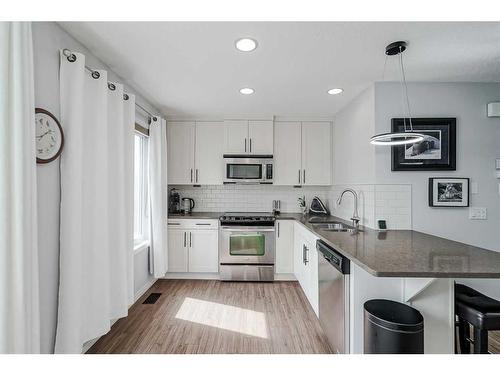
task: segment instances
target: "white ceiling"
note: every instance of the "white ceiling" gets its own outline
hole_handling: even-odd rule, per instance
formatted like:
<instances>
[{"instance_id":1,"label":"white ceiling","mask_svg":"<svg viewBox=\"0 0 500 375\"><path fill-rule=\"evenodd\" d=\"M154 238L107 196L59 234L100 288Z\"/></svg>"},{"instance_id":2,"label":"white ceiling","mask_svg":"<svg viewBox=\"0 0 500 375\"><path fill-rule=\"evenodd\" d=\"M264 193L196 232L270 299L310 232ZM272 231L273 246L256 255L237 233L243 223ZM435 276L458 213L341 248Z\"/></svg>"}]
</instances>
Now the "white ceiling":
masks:
<instances>
[{"instance_id":1,"label":"white ceiling","mask_svg":"<svg viewBox=\"0 0 500 375\"><path fill-rule=\"evenodd\" d=\"M60 25L124 78L166 115L182 117L199 116L218 117L238 115L331 116L373 82L382 80L384 68L385 46L394 40L407 40L410 46L404 56L408 81L441 81L500 82L500 23L462 23L316 22L64 22ZM234 46L235 39L246 36L256 39L259 45L255 51L248 53L238 52ZM387 60L385 80L399 80L397 56ZM344 93L336 96L326 94L327 88L344 87ZM238 90L243 87L255 88L255 94L248 96L241 95Z\"/></svg>"}]
</instances>

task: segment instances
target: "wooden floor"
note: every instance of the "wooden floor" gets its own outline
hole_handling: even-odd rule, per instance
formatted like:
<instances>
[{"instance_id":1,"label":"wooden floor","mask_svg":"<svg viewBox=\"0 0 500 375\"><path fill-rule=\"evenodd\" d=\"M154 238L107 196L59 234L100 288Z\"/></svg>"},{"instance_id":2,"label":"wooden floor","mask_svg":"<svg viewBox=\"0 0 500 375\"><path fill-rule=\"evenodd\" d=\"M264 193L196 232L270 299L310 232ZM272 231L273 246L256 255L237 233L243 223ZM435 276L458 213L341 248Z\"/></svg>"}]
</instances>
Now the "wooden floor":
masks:
<instances>
[{"instance_id":1,"label":"wooden floor","mask_svg":"<svg viewBox=\"0 0 500 375\"><path fill-rule=\"evenodd\" d=\"M488 350L493 354L500 354L500 331L490 331L488 337Z\"/></svg>"},{"instance_id":2,"label":"wooden floor","mask_svg":"<svg viewBox=\"0 0 500 375\"><path fill-rule=\"evenodd\" d=\"M316 317L297 282L252 283L236 282L223 282L212 280L159 280L129 311L129 316L116 322L109 333L102 337L86 353L289 353L293 354L308 353L330 353L330 349ZM151 305L141 304L151 292L163 293L156 303Z\"/></svg>"}]
</instances>

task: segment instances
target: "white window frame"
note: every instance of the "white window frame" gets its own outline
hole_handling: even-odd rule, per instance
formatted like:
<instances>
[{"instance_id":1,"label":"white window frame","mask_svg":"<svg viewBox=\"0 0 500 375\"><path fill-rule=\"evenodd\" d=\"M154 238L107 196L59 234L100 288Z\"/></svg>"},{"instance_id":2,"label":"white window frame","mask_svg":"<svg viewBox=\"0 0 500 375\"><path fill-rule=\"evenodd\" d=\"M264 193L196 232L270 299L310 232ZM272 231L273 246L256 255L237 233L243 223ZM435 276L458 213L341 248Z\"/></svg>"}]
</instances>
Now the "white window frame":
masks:
<instances>
[{"instance_id":1,"label":"white window frame","mask_svg":"<svg viewBox=\"0 0 500 375\"><path fill-rule=\"evenodd\" d=\"M136 137L141 137L140 145L141 149L140 151L143 170L140 183L140 188L139 207L141 208L139 213L136 212L135 197L136 192L135 187L136 178L134 169L134 245L135 250L138 251L146 246L148 246L150 241L149 211L149 188L148 184L149 166L149 156L148 152L149 142L149 137L141 132L136 131L134 137L134 167L136 163L135 157L136 153L135 154ZM137 223L137 219L139 219L139 223L140 229L137 231L136 225ZM139 236L135 233L138 232Z\"/></svg>"}]
</instances>

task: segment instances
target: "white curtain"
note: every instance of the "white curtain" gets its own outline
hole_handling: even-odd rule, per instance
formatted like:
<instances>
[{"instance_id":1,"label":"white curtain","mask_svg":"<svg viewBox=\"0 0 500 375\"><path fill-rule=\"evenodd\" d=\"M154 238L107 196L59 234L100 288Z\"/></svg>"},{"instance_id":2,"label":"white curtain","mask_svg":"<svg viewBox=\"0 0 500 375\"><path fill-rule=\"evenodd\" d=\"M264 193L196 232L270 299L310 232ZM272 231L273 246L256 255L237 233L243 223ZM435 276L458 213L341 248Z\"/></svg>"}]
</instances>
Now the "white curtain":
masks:
<instances>
[{"instance_id":1,"label":"white curtain","mask_svg":"<svg viewBox=\"0 0 500 375\"><path fill-rule=\"evenodd\" d=\"M97 71L92 74L85 70L85 55L74 53L76 60L72 62L61 51L60 58L60 86L61 122L65 135L65 150L61 159L61 217L60 240L60 272L58 316L55 353L80 353L84 343L109 331L111 320L126 316L130 293L130 265L133 248L133 202L133 164L131 160L133 153L133 124L130 106L134 105L132 95L125 101L122 84L108 84L106 71Z\"/></svg>"},{"instance_id":2,"label":"white curtain","mask_svg":"<svg viewBox=\"0 0 500 375\"><path fill-rule=\"evenodd\" d=\"M165 119L156 117L152 119L149 130L149 180L150 196L151 218L151 247L153 262L153 269L154 277L158 278L164 276L167 270L167 168L167 150L166 123Z\"/></svg>"},{"instance_id":3,"label":"white curtain","mask_svg":"<svg viewBox=\"0 0 500 375\"><path fill-rule=\"evenodd\" d=\"M123 183L125 187L125 193L124 200L126 227L125 242L125 246L128 250L127 257L127 276L128 304L129 308L134 302L134 257L133 253L134 247L134 222L133 218L134 210L134 147L135 121L135 96L130 94L125 94L124 109L124 130L123 134L124 138L124 164Z\"/></svg>"},{"instance_id":4,"label":"white curtain","mask_svg":"<svg viewBox=\"0 0 500 375\"><path fill-rule=\"evenodd\" d=\"M31 23L22 22L0 22L0 253L0 353L36 353L40 352L37 237L36 163L34 117L34 85Z\"/></svg>"}]
</instances>

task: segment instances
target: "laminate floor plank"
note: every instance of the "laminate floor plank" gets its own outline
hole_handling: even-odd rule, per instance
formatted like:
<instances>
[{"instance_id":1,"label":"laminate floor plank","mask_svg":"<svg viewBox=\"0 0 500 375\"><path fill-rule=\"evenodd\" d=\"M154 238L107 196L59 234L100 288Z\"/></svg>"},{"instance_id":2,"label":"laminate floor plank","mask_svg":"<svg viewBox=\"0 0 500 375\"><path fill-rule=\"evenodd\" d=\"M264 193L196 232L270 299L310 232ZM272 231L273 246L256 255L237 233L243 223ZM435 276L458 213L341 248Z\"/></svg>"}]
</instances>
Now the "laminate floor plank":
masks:
<instances>
[{"instance_id":1,"label":"laminate floor plank","mask_svg":"<svg viewBox=\"0 0 500 375\"><path fill-rule=\"evenodd\" d=\"M248 282L222 282L215 280L159 280L130 308L128 317L120 319L112 328L109 333L100 338L87 352L91 354L106 353L223 354L272 354L331 353L327 340L311 307L297 282L252 283ZM141 304L151 292L162 293L156 304L147 305Z\"/></svg>"}]
</instances>

